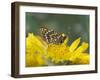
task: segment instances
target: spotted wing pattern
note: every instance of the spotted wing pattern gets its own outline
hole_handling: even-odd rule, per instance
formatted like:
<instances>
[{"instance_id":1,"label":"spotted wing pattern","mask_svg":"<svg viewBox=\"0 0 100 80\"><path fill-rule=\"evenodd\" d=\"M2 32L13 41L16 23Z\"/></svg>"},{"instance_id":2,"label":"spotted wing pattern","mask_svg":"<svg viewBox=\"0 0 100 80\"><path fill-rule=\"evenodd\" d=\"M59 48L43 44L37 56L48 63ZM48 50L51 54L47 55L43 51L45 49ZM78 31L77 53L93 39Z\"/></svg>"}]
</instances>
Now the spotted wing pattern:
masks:
<instances>
[{"instance_id":1,"label":"spotted wing pattern","mask_svg":"<svg viewBox=\"0 0 100 80\"><path fill-rule=\"evenodd\" d=\"M49 29L45 27L41 27L40 29L40 33L43 39L48 43L58 44L63 43L66 38L67 37L63 34L55 32L53 29Z\"/></svg>"}]
</instances>

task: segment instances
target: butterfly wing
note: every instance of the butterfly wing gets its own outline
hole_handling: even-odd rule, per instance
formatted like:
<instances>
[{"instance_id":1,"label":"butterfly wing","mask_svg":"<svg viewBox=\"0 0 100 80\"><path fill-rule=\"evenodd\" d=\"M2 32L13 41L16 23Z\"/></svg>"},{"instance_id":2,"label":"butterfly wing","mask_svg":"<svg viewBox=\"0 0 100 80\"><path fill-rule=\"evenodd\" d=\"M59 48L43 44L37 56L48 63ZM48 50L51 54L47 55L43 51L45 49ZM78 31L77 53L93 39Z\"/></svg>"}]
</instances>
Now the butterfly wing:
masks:
<instances>
[{"instance_id":1,"label":"butterfly wing","mask_svg":"<svg viewBox=\"0 0 100 80\"><path fill-rule=\"evenodd\" d=\"M41 27L40 29L40 33L43 39L48 43L58 44L63 43L66 38L67 37L63 34L60 34L56 32L52 29L44 28L46 27Z\"/></svg>"}]
</instances>

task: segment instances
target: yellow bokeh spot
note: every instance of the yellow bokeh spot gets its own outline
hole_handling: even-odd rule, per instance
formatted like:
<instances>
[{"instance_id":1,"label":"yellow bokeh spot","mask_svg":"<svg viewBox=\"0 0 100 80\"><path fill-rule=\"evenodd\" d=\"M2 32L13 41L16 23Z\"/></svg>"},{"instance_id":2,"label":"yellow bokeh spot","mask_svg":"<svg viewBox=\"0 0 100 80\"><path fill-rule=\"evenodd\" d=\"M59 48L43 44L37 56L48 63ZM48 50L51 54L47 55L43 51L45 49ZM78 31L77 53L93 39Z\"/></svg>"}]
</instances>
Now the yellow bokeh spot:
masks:
<instances>
[{"instance_id":1,"label":"yellow bokeh spot","mask_svg":"<svg viewBox=\"0 0 100 80\"><path fill-rule=\"evenodd\" d=\"M45 52L46 54L46 47L47 49L46 43L45 43L32 33L29 33L27 38L26 39L26 67L38 66L46 64L44 62L44 57L43 59Z\"/></svg>"}]
</instances>

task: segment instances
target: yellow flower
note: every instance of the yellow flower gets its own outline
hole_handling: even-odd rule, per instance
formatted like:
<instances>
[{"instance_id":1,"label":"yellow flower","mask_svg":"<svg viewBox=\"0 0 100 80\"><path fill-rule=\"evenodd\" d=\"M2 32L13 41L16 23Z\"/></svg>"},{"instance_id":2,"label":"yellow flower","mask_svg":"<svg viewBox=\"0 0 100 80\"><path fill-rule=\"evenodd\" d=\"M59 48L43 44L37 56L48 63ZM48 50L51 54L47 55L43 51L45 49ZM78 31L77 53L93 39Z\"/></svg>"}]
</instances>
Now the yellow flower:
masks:
<instances>
[{"instance_id":1,"label":"yellow flower","mask_svg":"<svg viewBox=\"0 0 100 80\"><path fill-rule=\"evenodd\" d=\"M37 36L32 33L29 33L27 38L26 39L26 67L32 67L36 66L49 65L50 62L47 61L50 60L51 60L52 63L55 64L59 63L62 62L60 63L71 64L89 64L89 60L90 58L89 53L86 52L86 51L88 47L88 43L84 42L83 41L80 46L80 42L80 38L79 38L72 42L72 44L70 46L67 44L68 40L68 36L63 43L59 44L53 44L51 43L47 44L43 39L42 41L41 37Z\"/></svg>"},{"instance_id":2,"label":"yellow flower","mask_svg":"<svg viewBox=\"0 0 100 80\"><path fill-rule=\"evenodd\" d=\"M27 38L26 39L26 67L38 66L43 65L44 65L44 58L43 54L45 54L46 48L47 46L45 42L41 40L40 39L39 37L34 35L33 33L29 33Z\"/></svg>"},{"instance_id":3,"label":"yellow flower","mask_svg":"<svg viewBox=\"0 0 100 80\"><path fill-rule=\"evenodd\" d=\"M67 44L64 43L62 44L48 44L47 52L46 56L47 58L51 58L54 63L57 63L61 61L68 60L71 55L70 56L71 53L69 51L69 47L65 45ZM66 40L67 42L67 39ZM67 52L67 53L66 54L66 52Z\"/></svg>"},{"instance_id":4,"label":"yellow flower","mask_svg":"<svg viewBox=\"0 0 100 80\"><path fill-rule=\"evenodd\" d=\"M80 42L80 38L76 39L69 47L67 43L68 39L68 38L63 42L65 43L59 44L48 44L47 52L46 57L51 59L53 61L51 62L57 63L65 61L69 61L73 64L88 64L89 62L89 54L88 53L84 53L84 50L85 52L88 47L88 43L84 42L83 42L81 46L78 47L78 46Z\"/></svg>"}]
</instances>

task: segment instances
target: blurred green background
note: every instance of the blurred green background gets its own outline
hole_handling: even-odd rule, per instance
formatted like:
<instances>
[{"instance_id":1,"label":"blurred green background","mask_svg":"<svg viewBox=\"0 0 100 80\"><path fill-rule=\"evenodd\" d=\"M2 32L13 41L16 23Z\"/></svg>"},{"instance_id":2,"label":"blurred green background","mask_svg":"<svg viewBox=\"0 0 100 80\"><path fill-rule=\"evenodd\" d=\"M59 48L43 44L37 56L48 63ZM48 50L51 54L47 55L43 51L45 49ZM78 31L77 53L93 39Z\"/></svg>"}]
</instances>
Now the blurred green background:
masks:
<instances>
[{"instance_id":1,"label":"blurred green background","mask_svg":"<svg viewBox=\"0 0 100 80\"><path fill-rule=\"evenodd\" d=\"M59 14L43 13L36 13L26 12L26 36L29 32L33 32L34 34L38 34L39 28L44 25L47 25L50 29L54 29L56 32L60 33L64 33L69 36L69 40L68 44L70 44L76 39L80 37L81 37L81 41L83 42L84 41L89 43L89 15L81 15L65 14Z\"/></svg>"}]
</instances>

